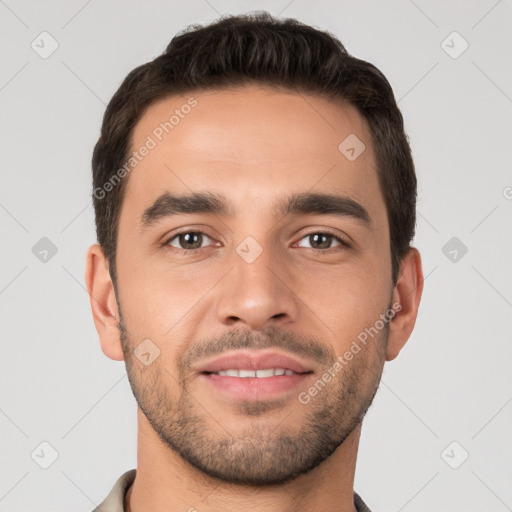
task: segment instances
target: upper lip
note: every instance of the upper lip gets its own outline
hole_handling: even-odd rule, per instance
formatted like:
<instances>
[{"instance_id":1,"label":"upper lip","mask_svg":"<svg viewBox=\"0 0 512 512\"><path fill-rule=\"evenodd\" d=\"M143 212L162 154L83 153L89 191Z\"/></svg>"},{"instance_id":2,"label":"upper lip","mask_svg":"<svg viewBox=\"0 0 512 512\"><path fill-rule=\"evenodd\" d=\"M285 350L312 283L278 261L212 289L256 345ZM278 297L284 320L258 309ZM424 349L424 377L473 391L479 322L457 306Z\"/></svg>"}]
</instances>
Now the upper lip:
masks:
<instances>
[{"instance_id":1,"label":"upper lip","mask_svg":"<svg viewBox=\"0 0 512 512\"><path fill-rule=\"evenodd\" d=\"M198 367L198 372L216 372L229 369L248 370L256 370L272 368L281 368L291 370L297 373L308 373L314 371L308 364L286 355L276 352L253 352L244 350L231 353L222 356L205 363Z\"/></svg>"}]
</instances>

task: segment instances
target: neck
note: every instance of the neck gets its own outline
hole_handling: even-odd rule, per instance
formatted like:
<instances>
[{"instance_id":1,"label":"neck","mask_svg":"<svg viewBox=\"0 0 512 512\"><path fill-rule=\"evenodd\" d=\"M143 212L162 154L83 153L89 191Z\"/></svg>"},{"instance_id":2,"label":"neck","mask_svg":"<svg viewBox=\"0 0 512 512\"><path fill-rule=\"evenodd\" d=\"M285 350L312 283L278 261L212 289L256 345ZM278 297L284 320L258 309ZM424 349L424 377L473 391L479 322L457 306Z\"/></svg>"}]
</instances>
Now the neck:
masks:
<instances>
[{"instance_id":1,"label":"neck","mask_svg":"<svg viewBox=\"0 0 512 512\"><path fill-rule=\"evenodd\" d=\"M261 510L272 512L287 510L325 510L349 512L356 512L353 501L353 487L357 453L361 429L361 425L357 426L329 458L312 470L284 484L260 487L228 483L209 477L189 464L165 445L154 431L142 412L138 408L138 438L136 479L126 494L125 507L126 512L157 512L191 511L210 512L220 510L240 511Z\"/></svg>"}]
</instances>

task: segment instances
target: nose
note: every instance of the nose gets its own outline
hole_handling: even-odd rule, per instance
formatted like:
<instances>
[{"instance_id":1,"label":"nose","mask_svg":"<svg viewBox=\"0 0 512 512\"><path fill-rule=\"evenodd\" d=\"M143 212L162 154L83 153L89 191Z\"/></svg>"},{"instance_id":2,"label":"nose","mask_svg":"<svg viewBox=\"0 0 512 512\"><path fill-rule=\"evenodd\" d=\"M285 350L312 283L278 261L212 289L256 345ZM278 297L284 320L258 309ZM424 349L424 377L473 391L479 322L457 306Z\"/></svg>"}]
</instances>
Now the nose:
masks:
<instances>
[{"instance_id":1,"label":"nose","mask_svg":"<svg viewBox=\"0 0 512 512\"><path fill-rule=\"evenodd\" d=\"M234 253L229 263L231 269L222 281L216 313L219 321L228 326L236 326L236 324L246 324L243 326L257 331L278 323L282 325L296 321L299 308L299 298L293 293L293 274L280 258L267 247L252 261L245 256L256 249L249 244L247 253L240 251Z\"/></svg>"}]
</instances>

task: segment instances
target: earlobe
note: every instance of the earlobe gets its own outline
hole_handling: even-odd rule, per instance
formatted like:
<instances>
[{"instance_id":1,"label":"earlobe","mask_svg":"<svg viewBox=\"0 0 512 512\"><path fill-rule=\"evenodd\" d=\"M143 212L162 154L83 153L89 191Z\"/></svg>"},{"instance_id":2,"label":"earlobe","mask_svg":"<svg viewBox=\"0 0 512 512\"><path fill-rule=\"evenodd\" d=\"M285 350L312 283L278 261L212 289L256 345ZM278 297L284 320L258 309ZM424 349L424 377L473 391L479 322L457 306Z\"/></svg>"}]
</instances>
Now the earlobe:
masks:
<instances>
[{"instance_id":1,"label":"earlobe","mask_svg":"<svg viewBox=\"0 0 512 512\"><path fill-rule=\"evenodd\" d=\"M88 250L86 258L86 268L85 277L87 289L89 294L91 307L94 321L100 340L101 348L105 355L112 359L120 361L124 359L118 326L119 316L114 287L108 269L108 262L100 245L94 243Z\"/></svg>"},{"instance_id":2,"label":"earlobe","mask_svg":"<svg viewBox=\"0 0 512 512\"><path fill-rule=\"evenodd\" d=\"M398 279L395 287L393 291L393 299L392 306L400 304L399 310L392 319L389 326L389 334L386 355L386 360L390 361L396 358L410 336L414 327L416 320L423 289L423 276L421 258L419 251L415 248L411 247L402 260Z\"/></svg>"}]
</instances>

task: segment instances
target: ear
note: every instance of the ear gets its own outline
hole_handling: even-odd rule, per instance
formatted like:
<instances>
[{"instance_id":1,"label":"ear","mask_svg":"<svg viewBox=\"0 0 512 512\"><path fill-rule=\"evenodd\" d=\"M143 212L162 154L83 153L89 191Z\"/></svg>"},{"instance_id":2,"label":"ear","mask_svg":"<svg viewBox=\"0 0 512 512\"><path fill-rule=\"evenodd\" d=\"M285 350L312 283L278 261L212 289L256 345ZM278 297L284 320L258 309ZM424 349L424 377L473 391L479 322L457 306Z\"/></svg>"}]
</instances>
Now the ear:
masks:
<instances>
[{"instance_id":1,"label":"ear","mask_svg":"<svg viewBox=\"0 0 512 512\"><path fill-rule=\"evenodd\" d=\"M124 360L124 356L118 326L119 314L115 296L115 292L108 268L108 262L100 245L95 243L88 250L86 258L86 271L85 278L95 325L100 339L101 348L104 354L110 358L119 361Z\"/></svg>"},{"instance_id":2,"label":"ear","mask_svg":"<svg viewBox=\"0 0 512 512\"><path fill-rule=\"evenodd\" d=\"M400 304L401 308L390 321L388 342L386 354L386 360L390 361L396 358L410 336L414 327L422 294L424 281L420 254L416 248L411 247L402 260L400 267L399 276L393 292L393 300L392 304Z\"/></svg>"}]
</instances>

